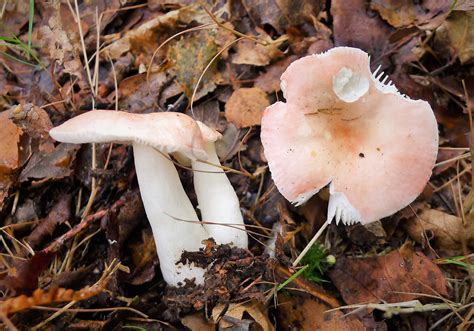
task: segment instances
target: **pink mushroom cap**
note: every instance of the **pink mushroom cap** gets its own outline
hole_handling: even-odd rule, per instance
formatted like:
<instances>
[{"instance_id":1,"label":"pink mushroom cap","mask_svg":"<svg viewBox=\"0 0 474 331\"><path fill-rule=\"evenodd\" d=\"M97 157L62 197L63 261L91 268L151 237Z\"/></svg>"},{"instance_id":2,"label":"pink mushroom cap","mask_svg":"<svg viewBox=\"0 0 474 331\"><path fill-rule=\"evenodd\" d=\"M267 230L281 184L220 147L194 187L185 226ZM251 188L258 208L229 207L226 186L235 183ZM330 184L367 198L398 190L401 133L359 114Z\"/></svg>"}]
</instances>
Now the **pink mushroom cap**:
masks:
<instances>
[{"instance_id":1,"label":"pink mushroom cap","mask_svg":"<svg viewBox=\"0 0 474 331\"><path fill-rule=\"evenodd\" d=\"M281 84L287 103L278 102L268 107L264 112L261 129L261 138L274 182L283 196L297 205L302 204L329 183L330 197L328 211L328 223L334 218L348 224L359 222L365 224L390 215L411 203L421 192L431 175L436 159L438 147L438 132L437 123L430 105L425 101L411 99L399 93L394 85L381 80L383 73L378 76L370 71L368 54L356 48L338 47L321 54L307 56L292 63L281 77Z\"/></svg>"}]
</instances>

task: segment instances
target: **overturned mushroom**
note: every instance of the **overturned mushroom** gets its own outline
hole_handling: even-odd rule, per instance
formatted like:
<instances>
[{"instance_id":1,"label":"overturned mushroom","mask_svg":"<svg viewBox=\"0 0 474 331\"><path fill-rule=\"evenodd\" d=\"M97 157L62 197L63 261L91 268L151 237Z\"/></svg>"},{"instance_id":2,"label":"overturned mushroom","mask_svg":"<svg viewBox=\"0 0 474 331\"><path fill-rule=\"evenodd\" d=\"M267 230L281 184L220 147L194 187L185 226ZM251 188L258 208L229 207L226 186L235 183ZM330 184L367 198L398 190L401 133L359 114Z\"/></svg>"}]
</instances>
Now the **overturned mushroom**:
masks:
<instances>
[{"instance_id":1,"label":"overturned mushroom","mask_svg":"<svg viewBox=\"0 0 474 331\"><path fill-rule=\"evenodd\" d=\"M109 142L132 143L134 152L135 164L141 194L147 215L152 228L164 279L169 285L179 285L185 279L195 279L198 284L203 282L204 270L193 265L176 265L183 251L197 251L202 246L201 242L209 237L209 233L200 223L193 207L182 186L176 168L169 158L168 153L178 153L193 161L198 159L207 160L209 149L207 140L217 140L218 134L187 116L179 113L156 113L139 115L122 112L95 110L78 116L51 130L50 134L55 140L71 143L102 143Z\"/></svg>"},{"instance_id":2,"label":"overturned mushroom","mask_svg":"<svg viewBox=\"0 0 474 331\"><path fill-rule=\"evenodd\" d=\"M337 224L340 220L345 224L360 223L365 224L393 214L410 203L420 194L429 178L436 159L438 144L438 132L436 120L429 104L425 101L411 99L399 93L394 85L385 83L387 78L381 80L383 73L370 72L368 54L356 48L338 47L321 54L308 56L293 62L281 77L281 85L287 103L277 102L266 109L262 121L261 138L274 182L281 193L289 200L299 206L329 183L330 195L327 218L327 224L334 218Z\"/></svg>"}]
</instances>

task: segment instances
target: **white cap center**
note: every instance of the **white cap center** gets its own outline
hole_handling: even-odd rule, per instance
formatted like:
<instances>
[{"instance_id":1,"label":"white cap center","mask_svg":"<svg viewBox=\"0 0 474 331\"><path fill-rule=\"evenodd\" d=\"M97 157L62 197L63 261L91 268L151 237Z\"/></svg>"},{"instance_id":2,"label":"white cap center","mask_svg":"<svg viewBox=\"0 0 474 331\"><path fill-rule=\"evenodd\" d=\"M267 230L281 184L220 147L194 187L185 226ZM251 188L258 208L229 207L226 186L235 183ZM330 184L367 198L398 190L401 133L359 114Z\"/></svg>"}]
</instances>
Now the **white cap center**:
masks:
<instances>
[{"instance_id":1,"label":"white cap center","mask_svg":"<svg viewBox=\"0 0 474 331\"><path fill-rule=\"evenodd\" d=\"M369 88L369 82L367 78L362 74L353 72L352 70L344 66L333 78L333 90L337 97L343 101L349 103L357 101L361 97L368 92Z\"/></svg>"}]
</instances>

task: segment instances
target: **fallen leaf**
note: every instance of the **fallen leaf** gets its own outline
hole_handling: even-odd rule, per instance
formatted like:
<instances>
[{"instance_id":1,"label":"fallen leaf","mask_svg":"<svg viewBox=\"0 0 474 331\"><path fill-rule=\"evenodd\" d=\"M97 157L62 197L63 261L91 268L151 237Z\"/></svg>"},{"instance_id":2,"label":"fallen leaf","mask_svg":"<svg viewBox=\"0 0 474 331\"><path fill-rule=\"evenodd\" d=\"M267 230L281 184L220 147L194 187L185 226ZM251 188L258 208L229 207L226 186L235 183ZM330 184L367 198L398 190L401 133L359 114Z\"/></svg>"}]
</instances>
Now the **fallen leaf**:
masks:
<instances>
[{"instance_id":1,"label":"fallen leaf","mask_svg":"<svg viewBox=\"0 0 474 331\"><path fill-rule=\"evenodd\" d=\"M60 196L60 200L55 204L47 216L47 217L39 221L38 225L31 233L26 239L29 244L34 248L38 246L41 243L43 239L52 235L57 226L69 220L71 213L71 196L66 194Z\"/></svg>"},{"instance_id":2,"label":"fallen leaf","mask_svg":"<svg viewBox=\"0 0 474 331\"><path fill-rule=\"evenodd\" d=\"M176 72L176 78L182 87L189 100L190 100L199 78L212 59L216 54L218 50L217 45L214 40L215 36L215 32L210 30L204 30L187 35L178 41L169 51L168 58L175 63L174 69ZM210 92L216 88L216 81L218 81L218 74L215 69L216 63L214 62L207 70L202 78L195 97L196 100Z\"/></svg>"},{"instance_id":3,"label":"fallen leaf","mask_svg":"<svg viewBox=\"0 0 474 331\"><path fill-rule=\"evenodd\" d=\"M262 1L248 0L244 0L242 3L246 10L258 26L269 24L279 32L284 33L289 26L294 26L299 25L307 21L311 22L311 17L317 17L323 5L323 1L295 0L266 0Z\"/></svg>"},{"instance_id":4,"label":"fallen leaf","mask_svg":"<svg viewBox=\"0 0 474 331\"><path fill-rule=\"evenodd\" d=\"M288 66L299 57L293 55L274 63L270 65L265 68L265 72L257 77L254 84L254 87L257 87L267 93L272 93L280 91L280 80L281 76Z\"/></svg>"},{"instance_id":5,"label":"fallen leaf","mask_svg":"<svg viewBox=\"0 0 474 331\"><path fill-rule=\"evenodd\" d=\"M421 252L412 252L411 258L404 258L400 251L393 251L387 255L363 258L348 258L344 256L338 257L336 265L329 273L330 278L341 294L346 304L353 304L365 302L399 302L413 300L423 296L417 294L433 295L435 291L443 296L447 296L446 280L438 266L430 260Z\"/></svg>"},{"instance_id":6,"label":"fallen leaf","mask_svg":"<svg viewBox=\"0 0 474 331\"><path fill-rule=\"evenodd\" d=\"M238 128L248 127L261 124L261 119L263 115L263 111L270 105L266 95L264 91L257 87L252 88L242 88L235 90L225 105L225 116L228 121L232 123Z\"/></svg>"},{"instance_id":7,"label":"fallen leaf","mask_svg":"<svg viewBox=\"0 0 474 331\"><path fill-rule=\"evenodd\" d=\"M232 303L227 307L223 304L219 304L214 307L212 311L212 319L216 324L220 317L219 325L219 329L224 329L238 326L238 321L242 321L244 313L248 313L262 329L263 331L267 331L274 330L274 328L267 316L262 306L256 302L249 302L245 303ZM248 323L243 323L245 324L249 327Z\"/></svg>"},{"instance_id":8,"label":"fallen leaf","mask_svg":"<svg viewBox=\"0 0 474 331\"><path fill-rule=\"evenodd\" d=\"M417 216L409 219L403 223L407 231L411 238L420 243L424 242L426 238L430 239L435 247L446 249L461 249L464 243L471 247L474 247L474 220L472 216L467 219L465 226L460 218L434 209L426 209L421 211Z\"/></svg>"},{"instance_id":9,"label":"fallen leaf","mask_svg":"<svg viewBox=\"0 0 474 331\"><path fill-rule=\"evenodd\" d=\"M17 294L24 293L29 293L38 287L38 279L40 275L47 267L52 258L52 253L36 252L35 255L28 259L22 260L14 259L12 263L14 265L9 269L9 273L7 276L0 280L0 287L4 286L12 290ZM0 305L0 311L2 306Z\"/></svg>"},{"instance_id":10,"label":"fallen leaf","mask_svg":"<svg viewBox=\"0 0 474 331\"><path fill-rule=\"evenodd\" d=\"M72 31L65 31L62 22L60 8L61 4L59 2L50 5L49 11L54 14L49 18L48 25L45 25L40 28L40 39L46 43L46 48L49 52L50 58L58 64L64 66L64 72L65 72L78 78L77 81L82 88L86 88L87 85L84 73L84 69L80 59L81 46L80 45L78 32Z\"/></svg>"},{"instance_id":11,"label":"fallen leaf","mask_svg":"<svg viewBox=\"0 0 474 331\"><path fill-rule=\"evenodd\" d=\"M290 296L279 293L278 298L277 314L276 314L279 330L305 330L334 331L332 330L343 331L364 330L364 325L354 315L344 316L343 312L338 310L330 312L325 312L332 308L327 305L309 298L304 298L300 296Z\"/></svg>"},{"instance_id":12,"label":"fallen leaf","mask_svg":"<svg viewBox=\"0 0 474 331\"><path fill-rule=\"evenodd\" d=\"M435 43L441 50L445 50L452 56L457 56L462 64L470 62L474 56L474 11L453 11L445 21L435 32Z\"/></svg>"},{"instance_id":13,"label":"fallen leaf","mask_svg":"<svg viewBox=\"0 0 474 331\"><path fill-rule=\"evenodd\" d=\"M23 182L32 179L58 179L66 177L72 173L71 166L77 151L81 147L78 145L61 143L55 147L54 151L50 153L40 153L34 154L20 174L20 181Z\"/></svg>"},{"instance_id":14,"label":"fallen leaf","mask_svg":"<svg viewBox=\"0 0 474 331\"><path fill-rule=\"evenodd\" d=\"M415 26L422 29L429 30L436 28L444 21L449 12L452 1L450 0L432 0L420 2L415 2L411 0L373 0L369 3L371 8L379 13L381 17L394 27L398 28Z\"/></svg>"},{"instance_id":15,"label":"fallen leaf","mask_svg":"<svg viewBox=\"0 0 474 331\"><path fill-rule=\"evenodd\" d=\"M388 38L394 30L376 15L371 15L367 12L365 0L333 0L331 4L331 13L333 17L333 29L335 46L348 46L361 48L366 51L376 59L382 55L389 42Z\"/></svg>"},{"instance_id":16,"label":"fallen leaf","mask_svg":"<svg viewBox=\"0 0 474 331\"><path fill-rule=\"evenodd\" d=\"M237 43L236 52L232 58L232 63L237 64L245 64L257 66L266 66L272 61L281 57L285 54L278 48L286 39L286 35L280 36L277 40L273 40L264 30L256 29L259 34L256 38L261 41L268 43L265 45L260 44L246 38L246 39L241 40Z\"/></svg>"},{"instance_id":17,"label":"fallen leaf","mask_svg":"<svg viewBox=\"0 0 474 331\"><path fill-rule=\"evenodd\" d=\"M185 316L180 320L183 325L187 328L191 330L208 331L214 331L216 328L216 326L207 322L202 313L198 313L194 314Z\"/></svg>"},{"instance_id":18,"label":"fallen leaf","mask_svg":"<svg viewBox=\"0 0 474 331\"><path fill-rule=\"evenodd\" d=\"M168 29L175 29L177 26L186 25L194 21L203 24L208 23L210 19L206 13L195 5L191 5L175 10L170 11L165 14L155 17L137 27L136 29L130 30L120 39L114 42L104 49L106 55L113 59L118 59L124 54L132 50L137 53L144 52L151 55L157 46L156 41L160 33Z\"/></svg>"},{"instance_id":19,"label":"fallen leaf","mask_svg":"<svg viewBox=\"0 0 474 331\"><path fill-rule=\"evenodd\" d=\"M220 160L225 161L232 158L233 156L237 154L240 150L245 149L245 145L241 144L240 141L244 134L243 130L238 130L233 123L228 123L227 127L222 134L222 138L216 142L216 150L218 157L219 155Z\"/></svg>"},{"instance_id":20,"label":"fallen leaf","mask_svg":"<svg viewBox=\"0 0 474 331\"><path fill-rule=\"evenodd\" d=\"M126 78L121 81L119 85L119 91L120 95L119 108L134 113L142 113L157 108L157 97L169 80L168 76L162 72L150 74L147 82L147 74L145 73L134 75Z\"/></svg>"},{"instance_id":21,"label":"fallen leaf","mask_svg":"<svg viewBox=\"0 0 474 331\"><path fill-rule=\"evenodd\" d=\"M0 113L0 175L5 175L9 174L18 167L19 157L18 144L20 140L20 136L22 132L20 128L15 125L9 118L10 112L6 111Z\"/></svg>"},{"instance_id":22,"label":"fallen leaf","mask_svg":"<svg viewBox=\"0 0 474 331\"><path fill-rule=\"evenodd\" d=\"M152 232L148 229L143 229L141 235L141 241L129 245L130 246L133 264L133 272L130 276L130 283L134 285L140 285L150 281L155 277L155 266L158 265L158 257Z\"/></svg>"}]
</instances>

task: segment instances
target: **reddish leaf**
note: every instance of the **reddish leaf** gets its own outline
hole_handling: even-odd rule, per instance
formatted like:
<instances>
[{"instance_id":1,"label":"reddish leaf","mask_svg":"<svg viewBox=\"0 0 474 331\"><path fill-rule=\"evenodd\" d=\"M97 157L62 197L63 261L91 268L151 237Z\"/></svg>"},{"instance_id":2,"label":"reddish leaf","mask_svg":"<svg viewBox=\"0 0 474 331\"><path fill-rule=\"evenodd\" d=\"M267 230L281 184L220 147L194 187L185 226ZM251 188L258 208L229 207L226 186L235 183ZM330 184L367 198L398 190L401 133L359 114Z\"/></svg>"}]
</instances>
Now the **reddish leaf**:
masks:
<instances>
[{"instance_id":1,"label":"reddish leaf","mask_svg":"<svg viewBox=\"0 0 474 331\"><path fill-rule=\"evenodd\" d=\"M365 302L379 302L383 300L390 302L398 302L412 300L422 297L416 293L434 295L439 294L447 297L446 281L440 269L421 252L414 252L410 250L408 255L399 251L394 251L384 256L379 256L364 258L352 258L340 257L330 275L333 282L340 292L346 304L353 304ZM407 292L402 294L397 292Z\"/></svg>"}]
</instances>

